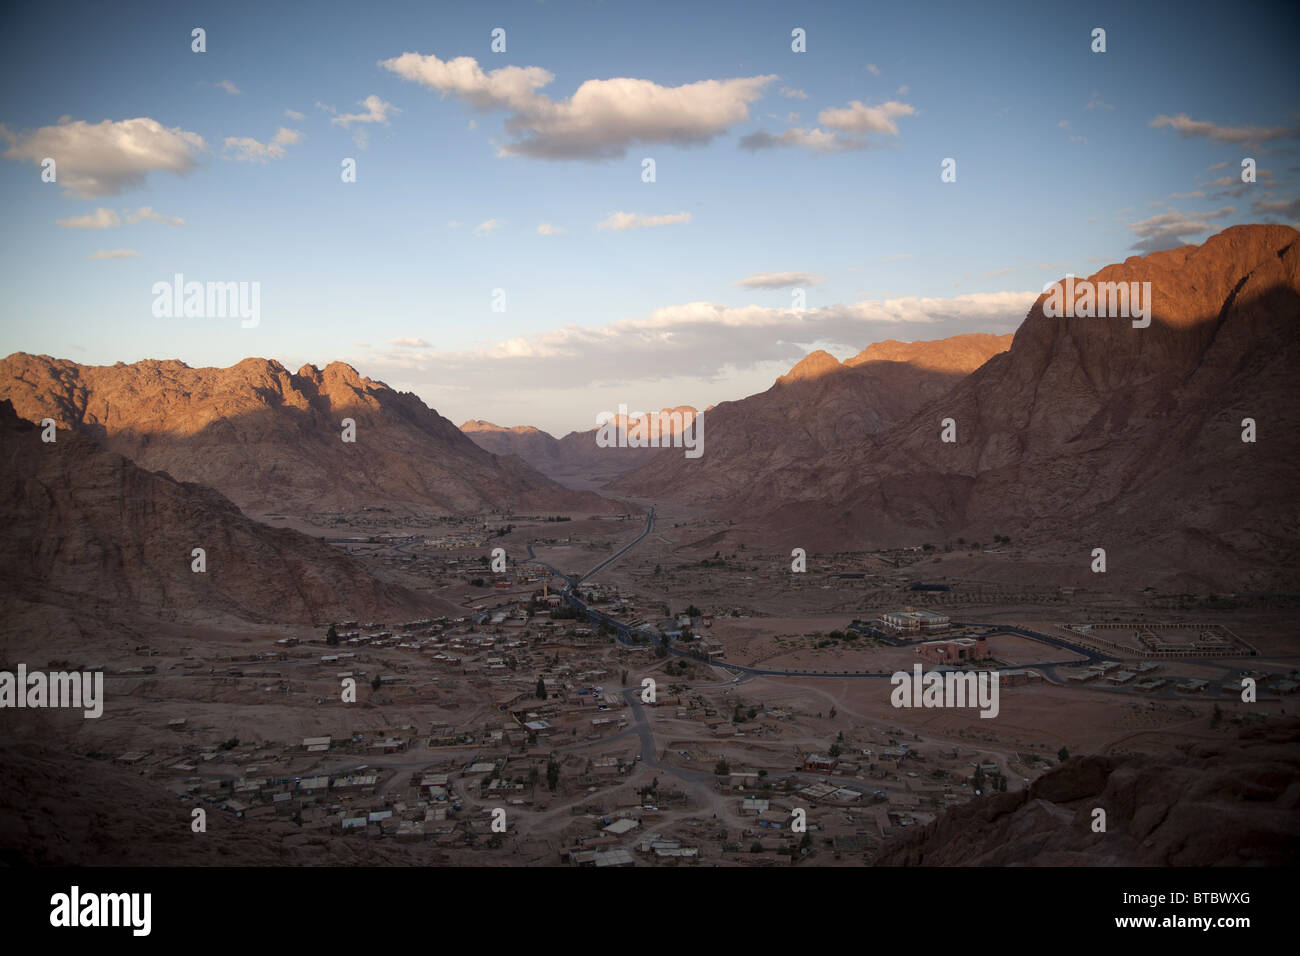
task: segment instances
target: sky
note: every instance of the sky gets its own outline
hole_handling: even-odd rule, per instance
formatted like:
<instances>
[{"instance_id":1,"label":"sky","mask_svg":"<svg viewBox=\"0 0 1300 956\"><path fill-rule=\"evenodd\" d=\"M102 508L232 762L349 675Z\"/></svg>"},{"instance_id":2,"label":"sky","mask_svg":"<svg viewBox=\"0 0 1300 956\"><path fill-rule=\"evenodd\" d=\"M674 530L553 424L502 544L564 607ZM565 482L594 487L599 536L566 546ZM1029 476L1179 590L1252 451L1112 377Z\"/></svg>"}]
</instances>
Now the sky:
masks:
<instances>
[{"instance_id":1,"label":"sky","mask_svg":"<svg viewBox=\"0 0 1300 956\"><path fill-rule=\"evenodd\" d=\"M0 276L0 355L22 350L94 365L176 358L198 368L265 356L291 369L338 361L423 399L458 425L469 417L563 433L592 427L601 411L712 404L762 391L812 348L847 358L874 342L1014 331L1044 284L1136 255L1195 242L1236 223L1299 221L1297 6L1235 3L1054 4L548 3L66 4L57 18L32 5L10 5L0 17ZM158 314L156 285L181 274L186 282L257 283L258 317ZM1256 161L1256 182L1241 182L1245 158Z\"/></svg>"}]
</instances>

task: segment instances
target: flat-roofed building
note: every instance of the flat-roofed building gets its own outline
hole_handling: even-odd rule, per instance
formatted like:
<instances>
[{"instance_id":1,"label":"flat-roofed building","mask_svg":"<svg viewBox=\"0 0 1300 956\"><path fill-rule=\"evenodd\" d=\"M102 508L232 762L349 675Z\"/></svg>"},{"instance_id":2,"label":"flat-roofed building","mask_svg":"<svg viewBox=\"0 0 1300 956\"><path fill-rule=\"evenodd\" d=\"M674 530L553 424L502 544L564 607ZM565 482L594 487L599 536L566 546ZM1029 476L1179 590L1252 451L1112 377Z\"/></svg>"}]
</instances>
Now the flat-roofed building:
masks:
<instances>
[{"instance_id":1,"label":"flat-roofed building","mask_svg":"<svg viewBox=\"0 0 1300 956\"><path fill-rule=\"evenodd\" d=\"M945 640L928 641L918 646L916 652L923 659L932 663L941 664L962 663L987 659L992 655L986 641L982 641L972 638L953 638Z\"/></svg>"}]
</instances>

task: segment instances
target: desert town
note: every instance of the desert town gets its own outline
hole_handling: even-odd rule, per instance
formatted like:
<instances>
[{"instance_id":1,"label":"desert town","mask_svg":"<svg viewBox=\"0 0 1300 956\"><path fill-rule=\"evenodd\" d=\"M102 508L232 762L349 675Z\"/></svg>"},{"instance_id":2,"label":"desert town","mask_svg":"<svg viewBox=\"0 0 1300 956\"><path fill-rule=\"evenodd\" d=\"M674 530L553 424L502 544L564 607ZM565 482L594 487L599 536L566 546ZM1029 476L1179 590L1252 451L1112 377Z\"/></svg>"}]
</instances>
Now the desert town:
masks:
<instances>
[{"instance_id":1,"label":"desert town","mask_svg":"<svg viewBox=\"0 0 1300 956\"><path fill-rule=\"evenodd\" d=\"M461 616L389 622L323 621L317 627L176 633L76 666L107 672L106 718L79 727L77 746L172 793L180 825L200 808L214 837L231 827L308 852L322 841L364 841L361 858L590 866L871 862L889 838L983 794L1021 790L1074 751L1129 753L1218 736L1293 711L1297 674L1265 612L1241 619L1205 609L1205 597L1146 594L1129 604L1097 589L1012 587L934 572L912 551L807 556L808 571L793 573L780 555L742 552L696 559L651 527L671 528L676 540L709 536L710 528L660 506L645 513L610 516L490 516L426 522L369 509L355 515L317 514L298 524L465 609ZM996 721L962 710L904 711L891 707L889 675L920 663L928 670L996 671L1005 692ZM1256 683L1257 703L1243 703L1243 677ZM592 578L581 574L620 555Z\"/></svg>"}]
</instances>

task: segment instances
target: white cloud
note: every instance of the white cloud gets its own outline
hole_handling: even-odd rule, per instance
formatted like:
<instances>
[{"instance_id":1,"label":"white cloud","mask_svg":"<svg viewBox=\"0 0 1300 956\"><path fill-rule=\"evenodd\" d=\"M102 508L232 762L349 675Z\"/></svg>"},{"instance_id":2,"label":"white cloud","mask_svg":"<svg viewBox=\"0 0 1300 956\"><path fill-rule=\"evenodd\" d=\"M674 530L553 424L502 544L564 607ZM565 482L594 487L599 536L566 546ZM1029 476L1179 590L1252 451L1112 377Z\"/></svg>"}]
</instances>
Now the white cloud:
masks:
<instances>
[{"instance_id":1,"label":"white cloud","mask_svg":"<svg viewBox=\"0 0 1300 956\"><path fill-rule=\"evenodd\" d=\"M271 159L281 159L286 155L284 147L295 145L301 141L301 132L281 127L268 145L249 137L229 137L225 139L224 148L227 152L234 151L233 159L237 161L263 163Z\"/></svg>"},{"instance_id":2,"label":"white cloud","mask_svg":"<svg viewBox=\"0 0 1300 956\"><path fill-rule=\"evenodd\" d=\"M135 224L145 220L154 221L173 226L186 226L185 220L178 217L169 217L156 213L151 206L140 207L133 213L127 213L126 223Z\"/></svg>"},{"instance_id":3,"label":"white cloud","mask_svg":"<svg viewBox=\"0 0 1300 956\"><path fill-rule=\"evenodd\" d=\"M296 121L301 121L305 119L305 114L291 109L285 109L283 114L287 117Z\"/></svg>"},{"instance_id":4,"label":"white cloud","mask_svg":"<svg viewBox=\"0 0 1300 956\"><path fill-rule=\"evenodd\" d=\"M649 216L641 216L631 213L618 211L613 213L605 220L597 224L598 229L610 229L618 231L668 225L690 223L691 215L688 211L669 215Z\"/></svg>"},{"instance_id":5,"label":"white cloud","mask_svg":"<svg viewBox=\"0 0 1300 956\"><path fill-rule=\"evenodd\" d=\"M1279 200L1273 201L1260 199L1252 203L1252 211L1260 214L1278 216L1292 220L1300 219L1300 197L1289 200Z\"/></svg>"},{"instance_id":6,"label":"white cloud","mask_svg":"<svg viewBox=\"0 0 1300 956\"><path fill-rule=\"evenodd\" d=\"M354 124L369 124L376 123L388 126L390 114L398 114L401 110L373 94L358 103L366 108L366 112L332 116L330 123L348 130ZM368 147L368 132L364 129L358 129L353 135L354 143L363 150Z\"/></svg>"},{"instance_id":7,"label":"white cloud","mask_svg":"<svg viewBox=\"0 0 1300 956\"><path fill-rule=\"evenodd\" d=\"M404 348L429 348L430 344L422 338L416 337L403 337L390 340L388 345Z\"/></svg>"},{"instance_id":8,"label":"white cloud","mask_svg":"<svg viewBox=\"0 0 1300 956\"><path fill-rule=\"evenodd\" d=\"M47 156L56 160L58 181L70 195L83 198L120 194L123 190L142 186L149 172L158 170L183 175L195 168L205 145L201 136L177 127L167 128L151 118L143 117L118 121L105 120L97 124L67 121L18 135L0 125L0 136L10 144L3 155L9 159L30 161L38 167Z\"/></svg>"},{"instance_id":9,"label":"white cloud","mask_svg":"<svg viewBox=\"0 0 1300 956\"><path fill-rule=\"evenodd\" d=\"M66 228L95 229L111 228L120 226L123 220L115 210L100 207L93 214L56 220L57 224ZM144 206L132 212L127 212L125 218L126 224L135 224L148 220L175 226L185 226L185 221L181 218L164 216L155 212L152 207Z\"/></svg>"},{"instance_id":10,"label":"white cloud","mask_svg":"<svg viewBox=\"0 0 1300 956\"><path fill-rule=\"evenodd\" d=\"M829 108L819 112L818 121L823 125L847 134L860 135L872 133L898 135L898 129L894 119L902 116L913 115L915 111L911 105L892 100L875 107L869 107L856 100L844 108Z\"/></svg>"},{"instance_id":11,"label":"white cloud","mask_svg":"<svg viewBox=\"0 0 1300 956\"><path fill-rule=\"evenodd\" d=\"M1107 103L1102 100L1099 92L1093 92L1089 101L1085 106L1085 110L1101 109L1112 110L1116 108L1112 105Z\"/></svg>"},{"instance_id":12,"label":"white cloud","mask_svg":"<svg viewBox=\"0 0 1300 956\"><path fill-rule=\"evenodd\" d=\"M811 286L821 281L823 277L815 274L804 272L786 272L782 273L760 273L749 276L739 281L735 285L746 288L757 289L775 289L792 287Z\"/></svg>"},{"instance_id":13,"label":"white cloud","mask_svg":"<svg viewBox=\"0 0 1300 956\"><path fill-rule=\"evenodd\" d=\"M743 137L739 141L740 148L750 151L783 147L799 147L825 153L861 149L866 147L864 142L830 133L817 128L811 129L793 127L776 136L761 130Z\"/></svg>"},{"instance_id":14,"label":"white cloud","mask_svg":"<svg viewBox=\"0 0 1300 956\"><path fill-rule=\"evenodd\" d=\"M105 208L98 208L95 213L83 216L56 220L56 224L67 228L90 229L99 229L115 227L120 225L121 221L117 213L113 210Z\"/></svg>"},{"instance_id":15,"label":"white cloud","mask_svg":"<svg viewBox=\"0 0 1300 956\"><path fill-rule=\"evenodd\" d=\"M1215 142L1234 144L1258 144L1274 140L1295 137L1300 131L1295 128L1281 126L1273 127L1233 127L1221 126L1208 121L1193 120L1184 113L1173 116L1159 115L1150 121L1149 125L1154 128L1170 127L1176 130L1184 138L1195 136L1204 136Z\"/></svg>"},{"instance_id":16,"label":"white cloud","mask_svg":"<svg viewBox=\"0 0 1300 956\"><path fill-rule=\"evenodd\" d=\"M1175 211L1164 213L1129 225L1137 239L1132 248L1142 251L1149 252L1176 248L1189 244L1190 238L1211 231L1214 227L1209 220L1223 218L1236 212L1234 207L1228 206L1215 211L1188 215Z\"/></svg>"},{"instance_id":17,"label":"white cloud","mask_svg":"<svg viewBox=\"0 0 1300 956\"><path fill-rule=\"evenodd\" d=\"M787 98L795 98L803 100L808 99L808 94L802 90L788 87L782 87L779 91L780 95Z\"/></svg>"},{"instance_id":18,"label":"white cloud","mask_svg":"<svg viewBox=\"0 0 1300 956\"><path fill-rule=\"evenodd\" d=\"M704 301L659 308L644 318L619 320L596 327L569 325L535 335L500 340L477 350L421 352L405 348L367 357L363 362L377 374L396 372L409 384L427 383L443 394L483 395L493 392L502 380L510 380L512 390L534 391L548 403L601 385L664 381L665 369L694 382L710 382L777 362L779 375L806 354L808 343L853 354L881 338L927 339L972 332L1007 332L1019 327L1039 291L1007 291L938 298L901 297L813 307L802 310L754 306L733 307Z\"/></svg>"},{"instance_id":19,"label":"white cloud","mask_svg":"<svg viewBox=\"0 0 1300 956\"><path fill-rule=\"evenodd\" d=\"M873 75L878 76L881 74L881 70L877 65L873 63L866 64L866 69Z\"/></svg>"},{"instance_id":20,"label":"white cloud","mask_svg":"<svg viewBox=\"0 0 1300 956\"><path fill-rule=\"evenodd\" d=\"M913 106L896 101L889 101L878 106L868 106L859 101L851 101L847 107L823 109L818 115L818 123L835 132L829 132L818 127L812 129L793 127L777 135L761 130L743 137L739 142L740 148L752 151L783 147L797 147L825 153L864 149L871 145L867 138L871 134L897 136L898 130L895 118L915 113Z\"/></svg>"},{"instance_id":21,"label":"white cloud","mask_svg":"<svg viewBox=\"0 0 1300 956\"><path fill-rule=\"evenodd\" d=\"M119 249L117 250L107 250L97 251L91 254L88 258L95 260L103 260L133 258L139 257L139 252L128 249Z\"/></svg>"},{"instance_id":22,"label":"white cloud","mask_svg":"<svg viewBox=\"0 0 1300 956\"><path fill-rule=\"evenodd\" d=\"M569 100L556 101L538 91L553 81L555 75L540 67L507 66L485 72L471 56L444 61L435 56L408 52L379 63L384 69L445 95L452 95L480 111L503 110L510 113L504 126L511 139L499 148L499 154L555 160L620 158L635 144L664 143L679 145L704 144L749 117L748 105L761 96L766 85L778 78L770 75L722 80L706 80L668 88L644 79L622 78L583 81Z\"/></svg>"},{"instance_id":23,"label":"white cloud","mask_svg":"<svg viewBox=\"0 0 1300 956\"><path fill-rule=\"evenodd\" d=\"M564 228L555 226L550 223L541 223L537 228L537 233L546 236L560 235L565 233Z\"/></svg>"},{"instance_id":24,"label":"white cloud","mask_svg":"<svg viewBox=\"0 0 1300 956\"><path fill-rule=\"evenodd\" d=\"M896 91L896 96L903 96L907 95L910 91L910 87L906 85L900 85Z\"/></svg>"},{"instance_id":25,"label":"white cloud","mask_svg":"<svg viewBox=\"0 0 1300 956\"><path fill-rule=\"evenodd\" d=\"M1068 120L1062 120L1057 123L1058 128L1063 129L1068 129L1070 125Z\"/></svg>"},{"instance_id":26,"label":"white cloud","mask_svg":"<svg viewBox=\"0 0 1300 956\"><path fill-rule=\"evenodd\" d=\"M223 80L216 84L216 85L232 95L241 95L241 91L235 84L228 80Z\"/></svg>"},{"instance_id":27,"label":"white cloud","mask_svg":"<svg viewBox=\"0 0 1300 956\"><path fill-rule=\"evenodd\" d=\"M492 218L481 223L472 230L474 235L478 237L485 237L494 231L500 228L504 223L494 218Z\"/></svg>"}]
</instances>

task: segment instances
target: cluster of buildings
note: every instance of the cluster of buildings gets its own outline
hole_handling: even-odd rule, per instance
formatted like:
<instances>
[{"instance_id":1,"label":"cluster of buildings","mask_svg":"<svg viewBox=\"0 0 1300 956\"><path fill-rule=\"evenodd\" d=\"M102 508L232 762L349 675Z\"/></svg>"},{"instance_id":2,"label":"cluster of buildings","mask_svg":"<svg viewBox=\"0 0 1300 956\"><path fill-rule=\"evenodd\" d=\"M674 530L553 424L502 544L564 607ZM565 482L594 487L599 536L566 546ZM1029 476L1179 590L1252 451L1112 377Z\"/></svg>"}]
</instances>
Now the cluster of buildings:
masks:
<instances>
[{"instance_id":1,"label":"cluster of buildings","mask_svg":"<svg viewBox=\"0 0 1300 956\"><path fill-rule=\"evenodd\" d=\"M1116 652L1123 656L1141 655L1152 658L1205 657L1216 656L1256 656L1258 651L1223 624L1090 623L1065 625L1063 629L1073 642L1094 650Z\"/></svg>"}]
</instances>

